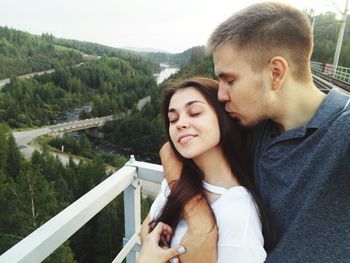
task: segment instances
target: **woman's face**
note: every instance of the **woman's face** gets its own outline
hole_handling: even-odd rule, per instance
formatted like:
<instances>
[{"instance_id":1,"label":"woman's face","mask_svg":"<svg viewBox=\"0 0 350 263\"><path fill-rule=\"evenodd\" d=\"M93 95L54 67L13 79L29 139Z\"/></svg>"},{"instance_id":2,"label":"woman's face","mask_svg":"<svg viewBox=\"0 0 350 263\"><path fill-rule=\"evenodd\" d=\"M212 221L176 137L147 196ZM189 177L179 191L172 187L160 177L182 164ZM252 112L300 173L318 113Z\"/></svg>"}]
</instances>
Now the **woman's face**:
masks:
<instances>
[{"instance_id":1,"label":"woman's face","mask_svg":"<svg viewBox=\"0 0 350 263\"><path fill-rule=\"evenodd\" d=\"M177 151L185 158L195 158L219 146L220 138L220 130L217 115L213 108L207 101L205 97L196 89L191 87L178 90L172 97L169 104L168 115L169 123L169 133L172 141Z\"/></svg>"}]
</instances>

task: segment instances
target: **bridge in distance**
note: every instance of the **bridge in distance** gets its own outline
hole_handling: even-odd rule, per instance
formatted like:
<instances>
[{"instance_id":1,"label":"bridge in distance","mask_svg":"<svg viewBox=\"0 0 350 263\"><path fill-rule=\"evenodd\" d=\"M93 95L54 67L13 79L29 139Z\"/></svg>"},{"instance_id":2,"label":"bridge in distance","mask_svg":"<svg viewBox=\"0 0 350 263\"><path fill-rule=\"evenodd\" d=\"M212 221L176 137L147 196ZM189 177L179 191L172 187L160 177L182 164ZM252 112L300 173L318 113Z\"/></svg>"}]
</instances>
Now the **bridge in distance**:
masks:
<instances>
[{"instance_id":1,"label":"bridge in distance","mask_svg":"<svg viewBox=\"0 0 350 263\"><path fill-rule=\"evenodd\" d=\"M34 153L34 148L29 143L36 138L43 135L51 133L56 133L74 131L82 130L90 128L103 126L105 122L115 119L114 115L104 116L104 117L81 120L59 124L44 127L27 131L13 132L13 135L20 150L24 157L28 159L31 158L33 151ZM61 161L65 164L68 162L68 157L64 158L62 157Z\"/></svg>"}]
</instances>

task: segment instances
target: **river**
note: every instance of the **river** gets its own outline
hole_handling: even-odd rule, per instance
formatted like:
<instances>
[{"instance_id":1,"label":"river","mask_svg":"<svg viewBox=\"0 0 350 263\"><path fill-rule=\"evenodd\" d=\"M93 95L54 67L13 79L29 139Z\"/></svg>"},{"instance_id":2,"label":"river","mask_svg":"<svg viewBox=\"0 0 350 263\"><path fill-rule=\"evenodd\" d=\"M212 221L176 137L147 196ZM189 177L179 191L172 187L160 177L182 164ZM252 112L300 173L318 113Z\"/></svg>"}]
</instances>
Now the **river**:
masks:
<instances>
[{"instance_id":1,"label":"river","mask_svg":"<svg viewBox=\"0 0 350 263\"><path fill-rule=\"evenodd\" d=\"M173 74L174 74L179 71L179 68L169 66L167 63L160 63L161 71L160 73L156 74L155 73L156 80L158 85L168 78Z\"/></svg>"}]
</instances>

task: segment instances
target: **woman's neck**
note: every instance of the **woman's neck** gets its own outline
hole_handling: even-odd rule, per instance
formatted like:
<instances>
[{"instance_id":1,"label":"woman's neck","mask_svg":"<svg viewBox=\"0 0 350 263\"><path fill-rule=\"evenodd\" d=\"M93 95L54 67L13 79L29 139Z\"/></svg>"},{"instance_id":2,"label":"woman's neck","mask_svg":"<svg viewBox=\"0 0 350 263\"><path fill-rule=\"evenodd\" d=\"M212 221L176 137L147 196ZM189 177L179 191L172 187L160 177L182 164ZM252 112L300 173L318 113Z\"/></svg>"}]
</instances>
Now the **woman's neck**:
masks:
<instances>
[{"instance_id":1,"label":"woman's neck","mask_svg":"<svg viewBox=\"0 0 350 263\"><path fill-rule=\"evenodd\" d=\"M239 185L238 181L236 179L233 174L230 166L225 157L221 147L215 147L209 151L204 153L197 157L193 159L193 160L198 167L204 174L204 180L208 183L226 188L228 188Z\"/></svg>"}]
</instances>

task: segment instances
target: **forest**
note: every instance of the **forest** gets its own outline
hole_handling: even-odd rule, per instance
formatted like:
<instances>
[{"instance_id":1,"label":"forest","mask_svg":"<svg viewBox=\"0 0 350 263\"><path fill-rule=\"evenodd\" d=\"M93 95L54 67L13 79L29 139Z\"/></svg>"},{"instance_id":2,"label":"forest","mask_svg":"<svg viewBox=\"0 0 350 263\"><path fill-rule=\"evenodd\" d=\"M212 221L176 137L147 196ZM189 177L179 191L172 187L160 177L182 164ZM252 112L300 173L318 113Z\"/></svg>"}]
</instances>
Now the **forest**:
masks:
<instances>
[{"instance_id":1,"label":"forest","mask_svg":"<svg viewBox=\"0 0 350 263\"><path fill-rule=\"evenodd\" d=\"M120 113L132 108L135 103L143 97L148 95L150 91L156 84L151 71L147 66L142 64L141 59L130 62L116 57L103 57L100 59L85 63L77 67L61 66L55 69L54 73L36 76L32 79L21 79L13 77L10 83L5 86L0 92L0 122L5 122L13 128L19 128L52 124L53 120L60 114L73 108L79 106L92 102L93 106L90 116L103 116Z\"/></svg>"},{"instance_id":2,"label":"forest","mask_svg":"<svg viewBox=\"0 0 350 263\"><path fill-rule=\"evenodd\" d=\"M319 15L315 17L314 34L314 50L312 56L312 60L319 62L332 64L337 43L338 38L338 34L340 30L340 25L341 21L338 19L336 14L331 12L327 12L327 13ZM339 66L350 67L350 15L348 15L343 39L342 46L339 59Z\"/></svg>"}]
</instances>

